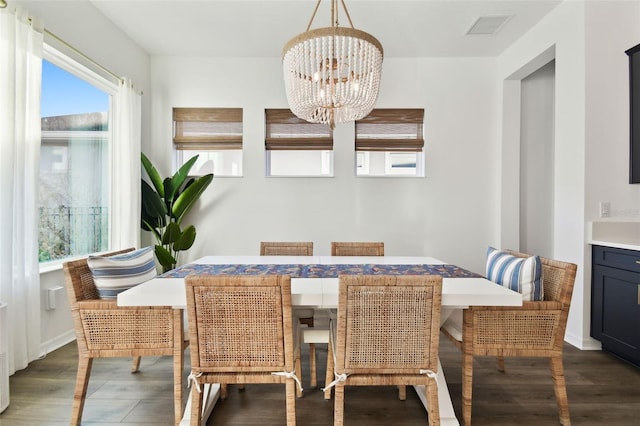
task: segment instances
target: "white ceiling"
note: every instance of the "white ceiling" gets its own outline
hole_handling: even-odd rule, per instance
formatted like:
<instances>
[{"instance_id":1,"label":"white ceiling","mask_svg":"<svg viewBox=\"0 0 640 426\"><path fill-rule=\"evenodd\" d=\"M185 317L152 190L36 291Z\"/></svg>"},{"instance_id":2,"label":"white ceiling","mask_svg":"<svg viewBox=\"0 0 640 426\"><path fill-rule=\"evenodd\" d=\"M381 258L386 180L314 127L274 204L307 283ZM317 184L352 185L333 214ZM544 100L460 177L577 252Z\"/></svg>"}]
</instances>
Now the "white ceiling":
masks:
<instances>
[{"instance_id":1,"label":"white ceiling","mask_svg":"<svg viewBox=\"0 0 640 426\"><path fill-rule=\"evenodd\" d=\"M279 57L283 46L292 37L305 31L315 6L316 0L95 0L88 0L100 11L139 45L151 55L239 57ZM382 43L386 57L497 56L526 32L563 0L378 0L347 0L346 4L355 27L373 35ZM512 15L497 35L464 35L478 16ZM331 26L330 19L331 0L322 0L312 28ZM340 26L349 26L346 16L340 6Z\"/></svg>"}]
</instances>

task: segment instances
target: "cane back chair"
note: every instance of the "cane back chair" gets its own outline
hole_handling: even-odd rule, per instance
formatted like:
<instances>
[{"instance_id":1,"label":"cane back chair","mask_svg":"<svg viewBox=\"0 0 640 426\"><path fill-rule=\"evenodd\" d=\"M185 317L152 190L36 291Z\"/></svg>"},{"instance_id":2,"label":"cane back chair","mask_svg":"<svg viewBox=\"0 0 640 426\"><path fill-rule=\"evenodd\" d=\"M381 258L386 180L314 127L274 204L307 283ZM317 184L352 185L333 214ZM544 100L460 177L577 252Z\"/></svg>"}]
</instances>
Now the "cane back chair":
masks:
<instances>
[{"instance_id":1,"label":"cane back chair","mask_svg":"<svg viewBox=\"0 0 640 426\"><path fill-rule=\"evenodd\" d=\"M556 401L561 425L570 426L570 419L563 364L564 339L568 315L577 268L576 264L540 257L542 267L543 301L524 301L522 307L500 307L478 306L470 307L463 312L462 341L455 339L452 333L447 331L446 322L443 331L463 352L463 364L462 368L463 380L462 387L463 419L466 426L471 425L472 400L473 356L497 356L498 369L504 372L504 357L549 357ZM511 250L503 250L509 254L523 258L532 256Z\"/></svg>"},{"instance_id":2,"label":"cane back chair","mask_svg":"<svg viewBox=\"0 0 640 426\"><path fill-rule=\"evenodd\" d=\"M331 256L384 256L384 242L331 242Z\"/></svg>"},{"instance_id":3,"label":"cane back chair","mask_svg":"<svg viewBox=\"0 0 640 426\"><path fill-rule=\"evenodd\" d=\"M189 333L191 349L191 372L189 379L191 385L191 426L200 426L203 395L200 386L209 383L220 383L223 389L228 384L273 383L286 384L286 421L289 426L296 424L295 408L296 386L299 382L300 368L297 340L298 333L293 331L299 326L292 320L290 277L282 275L216 276L186 276L186 287Z\"/></svg>"},{"instance_id":4,"label":"cane back chair","mask_svg":"<svg viewBox=\"0 0 640 426\"><path fill-rule=\"evenodd\" d=\"M334 425L342 425L344 416L344 387L351 385L369 386L374 385L399 385L402 391L406 385L425 385L429 425L440 425L437 380L442 284L442 277L433 275L415 276L349 275L341 275L339 279L339 301L336 321L332 321L328 369L334 371L334 380L325 387L325 393L335 386Z\"/></svg>"},{"instance_id":5,"label":"cane back chair","mask_svg":"<svg viewBox=\"0 0 640 426\"><path fill-rule=\"evenodd\" d=\"M104 300L100 299L86 258L64 263L63 268L67 292L76 335L78 350L78 365L71 419L71 425L80 425L92 366L94 358L133 357L132 373L138 372L141 356L173 356L174 390L174 424L179 425L182 415L182 383L184 351L188 343L184 339L182 310L169 307L125 307L117 306L116 300ZM129 252L134 249L133 248L110 253L106 256Z\"/></svg>"}]
</instances>

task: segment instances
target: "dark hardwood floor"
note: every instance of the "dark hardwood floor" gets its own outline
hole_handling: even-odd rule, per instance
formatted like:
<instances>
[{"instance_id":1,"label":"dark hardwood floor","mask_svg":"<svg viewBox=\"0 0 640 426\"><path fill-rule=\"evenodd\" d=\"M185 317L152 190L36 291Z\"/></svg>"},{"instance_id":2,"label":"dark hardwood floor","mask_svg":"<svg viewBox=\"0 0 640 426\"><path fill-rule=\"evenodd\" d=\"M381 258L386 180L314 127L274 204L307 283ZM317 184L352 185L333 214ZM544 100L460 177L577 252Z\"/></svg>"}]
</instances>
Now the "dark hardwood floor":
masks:
<instances>
[{"instance_id":1,"label":"dark hardwood floor","mask_svg":"<svg viewBox=\"0 0 640 426\"><path fill-rule=\"evenodd\" d=\"M95 360L83 417L85 425L172 425L172 388L171 359L166 357L150 357L142 359L141 370L138 374L129 374L129 361L123 359ZM480 358L475 362L473 417L473 425L501 425L538 426L559 424L551 379L547 361L538 359L506 359L506 373L497 372L494 358ZM572 425L640 425L640 371L601 351L581 351L567 344L564 358ZM31 426L49 426L68 425L75 377L77 350L74 342L52 353L12 376L10 380L10 406L0 417L0 425ZM409 390L406 402L397 400L395 388L351 387L346 391L345 422L350 425L426 425L426 414L413 390ZM208 425L284 425L284 388L279 385L247 385L243 392L231 386L227 400L218 402L209 420ZM296 401L297 420L299 425L332 425L332 402L323 400L320 389L307 389L304 397ZM443 336L441 342L441 359L457 415L461 419L461 353ZM323 376L326 348L319 346L319 379ZM305 350L303 368L305 384L308 385L308 360ZM185 378L188 373L188 360L185 364Z\"/></svg>"}]
</instances>

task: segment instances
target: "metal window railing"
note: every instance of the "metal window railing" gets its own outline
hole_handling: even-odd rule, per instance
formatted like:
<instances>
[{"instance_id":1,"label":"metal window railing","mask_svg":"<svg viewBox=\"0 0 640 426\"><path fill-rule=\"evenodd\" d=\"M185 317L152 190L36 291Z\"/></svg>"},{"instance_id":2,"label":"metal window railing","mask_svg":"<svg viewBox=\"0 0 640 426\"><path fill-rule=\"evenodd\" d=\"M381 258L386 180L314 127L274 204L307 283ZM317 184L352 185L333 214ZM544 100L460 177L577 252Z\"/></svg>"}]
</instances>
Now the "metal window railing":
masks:
<instances>
[{"instance_id":1,"label":"metal window railing","mask_svg":"<svg viewBox=\"0 0 640 426\"><path fill-rule=\"evenodd\" d=\"M108 250L108 207L95 206L91 207L79 207L59 206L57 207L39 207L39 261L43 262L57 260L76 255L81 255Z\"/></svg>"}]
</instances>

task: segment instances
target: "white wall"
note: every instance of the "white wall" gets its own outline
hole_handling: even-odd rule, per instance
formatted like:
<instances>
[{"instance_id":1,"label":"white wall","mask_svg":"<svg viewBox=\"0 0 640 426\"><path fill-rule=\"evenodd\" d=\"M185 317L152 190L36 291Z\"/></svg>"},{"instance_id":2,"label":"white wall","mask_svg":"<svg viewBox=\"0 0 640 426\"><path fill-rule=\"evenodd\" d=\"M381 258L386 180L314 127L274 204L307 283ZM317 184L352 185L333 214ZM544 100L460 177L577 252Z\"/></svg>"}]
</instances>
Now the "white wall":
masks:
<instances>
[{"instance_id":1,"label":"white wall","mask_svg":"<svg viewBox=\"0 0 640 426\"><path fill-rule=\"evenodd\" d=\"M260 240L313 240L316 254L329 254L330 240L384 241L389 255L431 255L482 273L486 246L497 241L497 115L497 88L495 76L495 59L385 59L378 107L425 107L426 178L354 178L353 124L338 125L335 131L335 178L265 178L264 173L264 108L287 108L280 58L260 59L153 57L151 90L153 94L151 141L142 147L163 174L172 173L171 111L173 107L242 107L244 111L244 176L240 178L216 178L188 219L199 231L195 244L182 262L210 254L258 254Z\"/></svg>"},{"instance_id":2,"label":"white wall","mask_svg":"<svg viewBox=\"0 0 640 426\"><path fill-rule=\"evenodd\" d=\"M611 202L613 216L640 219L640 185L628 185L629 122L628 77L628 59L623 51L640 42L640 7L638 1L569 1L561 4L533 29L507 50L499 59L500 79L507 79L543 52L554 49L556 61L555 166L556 179L554 199L554 257L579 264L566 337L569 342L580 348L598 348L600 343L590 338L591 249L586 240L585 229L586 223L598 217L598 203L603 200ZM508 148L513 141L509 127L504 125L503 149L508 153L502 164L509 164L516 150ZM513 168L502 166L508 172L502 176L502 182L508 182L518 178ZM508 185L502 199L514 194L513 188ZM510 223L513 219L503 210L503 222ZM505 84L505 92L514 92L513 83ZM512 106L508 97L504 102L505 111ZM518 241L511 236L500 235L503 240ZM514 229L502 228L508 233Z\"/></svg>"},{"instance_id":3,"label":"white wall","mask_svg":"<svg viewBox=\"0 0 640 426\"><path fill-rule=\"evenodd\" d=\"M131 78L138 89L146 93L149 87L150 64L148 55L93 7L89 2L50 2L21 0L17 2L25 8L37 19L42 20L44 27L101 65L118 75ZM75 338L67 297L64 291L57 293L57 309L45 311L45 289L64 285L64 279L60 264L56 267L49 267L41 275L42 300L41 307L41 332L42 350L46 353ZM148 139L149 107L149 98L143 95L142 102L142 119L143 123L142 134L143 141Z\"/></svg>"},{"instance_id":4,"label":"white wall","mask_svg":"<svg viewBox=\"0 0 640 426\"><path fill-rule=\"evenodd\" d=\"M640 184L629 185L629 64L628 57L624 51L640 43L640 2L634 1L608 2L590 2L586 10L585 18L587 30L586 37L586 82L588 89L586 100L586 177L587 188L585 218L588 222L599 218L599 201L610 201L612 217L640 219Z\"/></svg>"},{"instance_id":5,"label":"white wall","mask_svg":"<svg viewBox=\"0 0 640 426\"><path fill-rule=\"evenodd\" d=\"M526 253L533 253L552 258L554 229L553 218L553 193L554 179L553 168L554 160L553 155L555 126L554 122L555 90L555 61L551 61L521 81L521 105L520 184L520 239L519 250Z\"/></svg>"},{"instance_id":6,"label":"white wall","mask_svg":"<svg viewBox=\"0 0 640 426\"><path fill-rule=\"evenodd\" d=\"M586 152L585 177L587 190L585 200L585 223L599 218L599 202L611 202L611 221L640 220L640 184L629 184L629 60L624 51L640 43L640 1L616 1L612 2L589 2L585 11L586 39L586 79L587 93L585 106L586 124L585 140ZM585 272L585 288L590 288L591 278L591 246L587 246L584 254L585 262L590 267ZM585 321L590 316L590 292L585 297ZM583 328L584 335L589 335L589 323L585 322Z\"/></svg>"},{"instance_id":7,"label":"white wall","mask_svg":"<svg viewBox=\"0 0 640 426\"><path fill-rule=\"evenodd\" d=\"M515 78L524 79L523 70L528 70L530 63L548 52L555 52L556 64L556 91L554 164L553 225L555 231L553 245L553 256L558 259L577 263L578 269L567 328L566 339L576 346L582 348L593 346L593 341L588 337L590 284L584 276L585 264L584 258L585 246L584 224L585 172L585 48L584 2L569 1L561 4L551 12L535 27L510 47L500 56L498 69L500 84ZM519 170L512 165L519 162L518 137L513 131L505 131L503 137L503 174L500 179L504 185L501 196L506 200L519 197L517 185L512 182L519 182ZM513 108L513 100L508 96L519 91L510 83L503 86L505 93L503 116L509 117L507 108ZM504 208L502 212L503 221L512 224L519 220L512 217L517 213ZM518 237L511 235L501 235L501 241L518 242ZM517 232L518 226L502 229L508 233ZM503 201L502 205L509 205L508 201Z\"/></svg>"}]
</instances>

